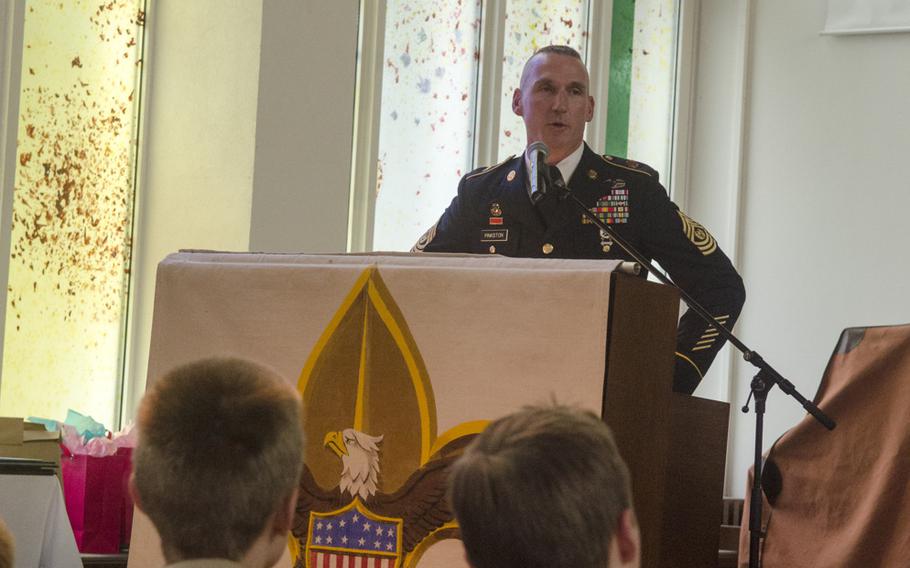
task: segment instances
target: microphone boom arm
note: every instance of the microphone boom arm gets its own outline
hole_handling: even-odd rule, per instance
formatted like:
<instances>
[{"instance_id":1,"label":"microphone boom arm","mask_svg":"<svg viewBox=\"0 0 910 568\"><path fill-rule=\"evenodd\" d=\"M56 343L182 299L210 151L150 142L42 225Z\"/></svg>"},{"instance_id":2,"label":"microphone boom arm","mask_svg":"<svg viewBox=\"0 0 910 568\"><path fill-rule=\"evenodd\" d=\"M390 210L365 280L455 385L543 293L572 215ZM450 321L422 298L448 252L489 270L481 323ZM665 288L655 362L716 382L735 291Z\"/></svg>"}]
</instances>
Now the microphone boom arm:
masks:
<instances>
[{"instance_id":1,"label":"microphone boom arm","mask_svg":"<svg viewBox=\"0 0 910 568\"><path fill-rule=\"evenodd\" d=\"M832 431L837 424L815 405L800 394L792 383L781 375L756 352L748 347L684 290L674 283L664 274L656 269L650 261L608 225L604 223L572 192L560 177L548 183L549 188L562 200L569 199L588 220L608 235L637 262L643 266L661 282L676 289L687 306L708 323L741 352L744 360L759 369L751 384L750 398L754 395L756 422L753 475L750 500L750 545L749 568L760 567L760 540L764 535L761 525L761 510L762 506L761 487L763 419L767 394L776 383L783 392L796 399L802 407L827 429ZM748 399L742 411L748 412Z\"/></svg>"}]
</instances>

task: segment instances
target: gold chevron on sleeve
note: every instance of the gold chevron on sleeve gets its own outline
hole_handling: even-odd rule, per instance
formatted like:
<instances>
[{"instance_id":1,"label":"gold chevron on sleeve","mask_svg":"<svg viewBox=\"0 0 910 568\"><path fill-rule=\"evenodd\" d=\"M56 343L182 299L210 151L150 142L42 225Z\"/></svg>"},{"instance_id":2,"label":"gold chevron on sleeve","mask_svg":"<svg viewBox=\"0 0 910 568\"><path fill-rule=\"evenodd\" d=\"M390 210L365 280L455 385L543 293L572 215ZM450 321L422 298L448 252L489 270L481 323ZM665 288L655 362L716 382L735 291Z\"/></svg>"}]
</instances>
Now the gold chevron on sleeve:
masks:
<instances>
[{"instance_id":1,"label":"gold chevron on sleeve","mask_svg":"<svg viewBox=\"0 0 910 568\"><path fill-rule=\"evenodd\" d=\"M713 236L700 224L686 215L681 210L676 210L682 222L683 231L686 236L699 250L705 256L710 255L717 249L717 245Z\"/></svg>"},{"instance_id":2,"label":"gold chevron on sleeve","mask_svg":"<svg viewBox=\"0 0 910 568\"><path fill-rule=\"evenodd\" d=\"M715 326L709 326L700 337L692 349L693 352L706 349L712 346L720 334ZM729 317L728 313L727 315L716 316L716 320L722 325L725 325Z\"/></svg>"}]
</instances>

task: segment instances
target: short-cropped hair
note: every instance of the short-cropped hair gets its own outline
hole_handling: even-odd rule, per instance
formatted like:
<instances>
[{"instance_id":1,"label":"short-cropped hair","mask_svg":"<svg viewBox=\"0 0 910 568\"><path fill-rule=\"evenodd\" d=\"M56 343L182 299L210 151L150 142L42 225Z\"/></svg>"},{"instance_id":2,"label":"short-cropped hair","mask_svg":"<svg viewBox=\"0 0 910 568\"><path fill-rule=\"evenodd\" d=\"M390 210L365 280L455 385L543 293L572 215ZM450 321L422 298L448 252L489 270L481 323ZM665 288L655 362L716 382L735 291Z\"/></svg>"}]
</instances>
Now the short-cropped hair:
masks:
<instances>
[{"instance_id":1,"label":"short-cropped hair","mask_svg":"<svg viewBox=\"0 0 910 568\"><path fill-rule=\"evenodd\" d=\"M476 568L604 568L608 564L610 543L621 513L632 506L628 469L619 454L609 428L595 414L561 406L530 407L495 421L472 442L454 466L450 479L450 496L469 561Z\"/></svg>"},{"instance_id":2,"label":"short-cropped hair","mask_svg":"<svg viewBox=\"0 0 910 568\"><path fill-rule=\"evenodd\" d=\"M570 46L562 45L548 45L538 49L528 58L523 67L520 82L521 89L530 88L526 84L526 80L531 63L537 56L547 54L553 54L560 55L576 59L584 64L583 58L579 52Z\"/></svg>"},{"instance_id":3,"label":"short-cropped hair","mask_svg":"<svg viewBox=\"0 0 910 568\"><path fill-rule=\"evenodd\" d=\"M303 459L303 435L300 397L292 386L270 369L242 359L216 358L198 361L174 369L152 385L140 404L138 423L139 439L134 454L134 485L140 504L159 532L166 559L220 558L240 560L265 528L269 518L293 491L299 481Z\"/></svg>"},{"instance_id":4,"label":"short-cropped hair","mask_svg":"<svg viewBox=\"0 0 910 568\"><path fill-rule=\"evenodd\" d=\"M540 54L550 53L572 57L581 61L582 57L580 53L572 47L565 45L547 45L536 50L532 56L533 57Z\"/></svg>"}]
</instances>

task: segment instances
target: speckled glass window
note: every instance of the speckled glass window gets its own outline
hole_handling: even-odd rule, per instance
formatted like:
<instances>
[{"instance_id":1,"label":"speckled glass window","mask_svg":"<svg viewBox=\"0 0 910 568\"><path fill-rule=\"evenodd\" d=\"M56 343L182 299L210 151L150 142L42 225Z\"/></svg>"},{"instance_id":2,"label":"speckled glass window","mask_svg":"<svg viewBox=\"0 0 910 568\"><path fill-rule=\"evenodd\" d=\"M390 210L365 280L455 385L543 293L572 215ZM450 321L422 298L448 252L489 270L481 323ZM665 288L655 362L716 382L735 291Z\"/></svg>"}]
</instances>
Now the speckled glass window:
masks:
<instances>
[{"instance_id":1,"label":"speckled glass window","mask_svg":"<svg viewBox=\"0 0 910 568\"><path fill-rule=\"evenodd\" d=\"M675 74L677 18L677 0L636 0L634 18L633 51L631 61L628 134L628 157L647 163L659 171L665 183L669 180L670 157L673 126L673 99L676 79Z\"/></svg>"},{"instance_id":2,"label":"speckled glass window","mask_svg":"<svg viewBox=\"0 0 910 568\"><path fill-rule=\"evenodd\" d=\"M537 48L553 44L569 45L579 51L585 61L589 59L592 0L505 0L504 21L482 21L481 2L469 0L438 4L428 0L388 0L383 44L385 60L381 101L377 183L372 250L408 250L425 230L436 222L455 192L460 175L475 167L492 165L484 158L472 160L475 137L472 126L479 109L482 116L488 105L500 105L493 150L498 161L523 152L526 139L523 120L512 112L512 93L518 85L525 61ZM673 132L673 105L679 0L616 0L613 4L613 45L618 32L629 44L611 54L611 64L619 71L610 74L610 100L596 100L596 104L612 109L608 132L621 143L621 150L611 152L649 163L660 171L666 184L669 180ZM479 52L480 27L501 31L503 53L501 78L482 77L484 81L501 79L499 100L475 100L479 73L487 73L477 64L491 56ZM622 121L612 116L618 110ZM609 137L606 151L612 151Z\"/></svg>"},{"instance_id":3,"label":"speckled glass window","mask_svg":"<svg viewBox=\"0 0 910 568\"><path fill-rule=\"evenodd\" d=\"M113 427L118 416L131 245L144 1L29 0L26 4L17 148L18 160L14 187L0 401L0 415L34 415L63 419L69 407L88 414Z\"/></svg>"},{"instance_id":4,"label":"speckled glass window","mask_svg":"<svg viewBox=\"0 0 910 568\"><path fill-rule=\"evenodd\" d=\"M440 2L433 0L395 0L387 3L384 46L385 64L383 72L373 250L408 250L425 230L436 221L451 199L460 177L471 169L479 46L481 4L479 0Z\"/></svg>"},{"instance_id":5,"label":"speckled glass window","mask_svg":"<svg viewBox=\"0 0 910 568\"><path fill-rule=\"evenodd\" d=\"M499 160L522 153L525 147L525 128L522 119L512 112L512 94L519 85L522 70L527 59L537 48L554 44L567 45L576 49L586 60L588 15L588 0L508 0L506 11L502 76L502 92L499 135Z\"/></svg>"}]
</instances>

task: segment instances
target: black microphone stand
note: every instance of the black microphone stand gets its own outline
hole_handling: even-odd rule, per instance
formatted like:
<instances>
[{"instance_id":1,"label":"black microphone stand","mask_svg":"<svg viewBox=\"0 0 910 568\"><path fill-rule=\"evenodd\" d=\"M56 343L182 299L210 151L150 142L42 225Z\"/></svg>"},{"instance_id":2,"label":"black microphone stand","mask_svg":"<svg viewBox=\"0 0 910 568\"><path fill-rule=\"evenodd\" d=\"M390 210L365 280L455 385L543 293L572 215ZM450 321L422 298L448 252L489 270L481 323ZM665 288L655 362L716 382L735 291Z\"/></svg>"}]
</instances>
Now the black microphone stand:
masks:
<instances>
[{"instance_id":1,"label":"black microphone stand","mask_svg":"<svg viewBox=\"0 0 910 568\"><path fill-rule=\"evenodd\" d=\"M751 382L751 391L742 410L747 413L749 398L755 397L755 413L756 419L754 465L751 493L749 526L750 534L749 568L760 568L760 541L764 535L761 527L762 493L761 487L763 419L768 391L777 384L783 392L796 399L804 409L829 430L833 430L837 424L826 415L812 402L803 397L796 389L793 384L781 375L756 352L749 348L686 292L655 268L649 260L589 210L585 204L571 191L560 177L553 181L548 168L544 168L545 184L561 200L570 200L588 220L607 234L638 263L645 268L661 282L676 289L688 307L700 316L703 320L716 328L720 334L742 353L744 359L759 370Z\"/></svg>"}]
</instances>

